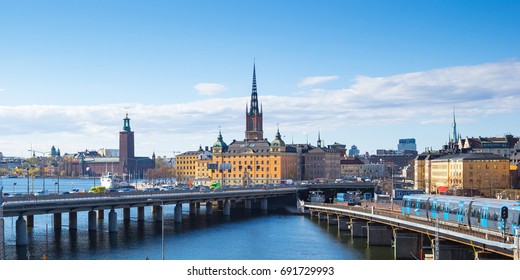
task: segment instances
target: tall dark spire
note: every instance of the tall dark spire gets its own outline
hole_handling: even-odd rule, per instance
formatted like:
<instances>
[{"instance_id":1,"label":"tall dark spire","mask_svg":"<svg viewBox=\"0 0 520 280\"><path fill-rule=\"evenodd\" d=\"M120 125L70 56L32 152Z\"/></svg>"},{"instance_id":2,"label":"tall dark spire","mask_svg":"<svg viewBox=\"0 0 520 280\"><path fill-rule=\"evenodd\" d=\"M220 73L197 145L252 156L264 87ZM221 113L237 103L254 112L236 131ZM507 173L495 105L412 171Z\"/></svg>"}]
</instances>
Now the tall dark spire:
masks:
<instances>
[{"instance_id":1,"label":"tall dark spire","mask_svg":"<svg viewBox=\"0 0 520 280\"><path fill-rule=\"evenodd\" d=\"M255 65L254 63L253 72L252 90L251 97L251 102L249 115L256 115L259 113L258 104L257 86L256 81L256 76Z\"/></svg>"},{"instance_id":2,"label":"tall dark spire","mask_svg":"<svg viewBox=\"0 0 520 280\"><path fill-rule=\"evenodd\" d=\"M252 89L250 105L249 111L248 112L246 103L246 140L258 140L263 139L263 128L262 112L259 108L258 103L258 97L256 79L256 63L254 63L253 70L253 74Z\"/></svg>"},{"instance_id":3,"label":"tall dark spire","mask_svg":"<svg viewBox=\"0 0 520 280\"><path fill-rule=\"evenodd\" d=\"M453 128L452 133L452 141L455 143L459 142L458 141L458 136L456 124L455 115L455 111L453 108L453 119L452 130Z\"/></svg>"}]
</instances>

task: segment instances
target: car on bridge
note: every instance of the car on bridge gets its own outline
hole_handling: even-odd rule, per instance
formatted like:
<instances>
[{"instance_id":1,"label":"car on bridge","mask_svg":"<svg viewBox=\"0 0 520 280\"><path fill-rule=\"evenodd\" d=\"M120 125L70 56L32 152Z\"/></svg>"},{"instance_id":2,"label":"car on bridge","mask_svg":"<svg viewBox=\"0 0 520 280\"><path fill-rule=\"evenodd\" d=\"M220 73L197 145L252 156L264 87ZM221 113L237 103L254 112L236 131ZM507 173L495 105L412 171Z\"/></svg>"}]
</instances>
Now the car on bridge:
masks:
<instances>
[{"instance_id":1,"label":"car on bridge","mask_svg":"<svg viewBox=\"0 0 520 280\"><path fill-rule=\"evenodd\" d=\"M51 193L47 190L41 190L37 191L34 195L37 196L48 195Z\"/></svg>"},{"instance_id":2,"label":"car on bridge","mask_svg":"<svg viewBox=\"0 0 520 280\"><path fill-rule=\"evenodd\" d=\"M107 191L106 187L104 186L94 186L87 192L90 193L98 193L96 194L102 193L106 193Z\"/></svg>"}]
</instances>

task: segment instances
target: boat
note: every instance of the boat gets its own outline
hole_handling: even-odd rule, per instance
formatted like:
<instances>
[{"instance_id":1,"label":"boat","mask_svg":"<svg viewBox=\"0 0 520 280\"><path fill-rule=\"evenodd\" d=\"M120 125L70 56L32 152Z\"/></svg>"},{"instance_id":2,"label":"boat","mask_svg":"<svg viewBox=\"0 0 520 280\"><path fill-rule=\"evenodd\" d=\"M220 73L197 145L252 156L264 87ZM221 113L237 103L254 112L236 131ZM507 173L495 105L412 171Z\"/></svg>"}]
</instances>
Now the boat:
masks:
<instances>
[{"instance_id":1,"label":"boat","mask_svg":"<svg viewBox=\"0 0 520 280\"><path fill-rule=\"evenodd\" d=\"M102 186L109 190L112 189L117 189L130 186L129 185L129 183L125 181L124 180L122 176L109 172L102 174L101 179L100 177L101 185Z\"/></svg>"}]
</instances>

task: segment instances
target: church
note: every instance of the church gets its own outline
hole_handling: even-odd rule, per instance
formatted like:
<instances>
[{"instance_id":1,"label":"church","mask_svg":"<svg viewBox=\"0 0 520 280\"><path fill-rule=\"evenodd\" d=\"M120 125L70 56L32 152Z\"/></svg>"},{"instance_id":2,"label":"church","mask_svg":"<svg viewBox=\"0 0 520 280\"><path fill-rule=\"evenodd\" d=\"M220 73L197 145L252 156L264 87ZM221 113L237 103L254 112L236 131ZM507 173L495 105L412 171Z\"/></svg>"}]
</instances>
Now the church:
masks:
<instances>
[{"instance_id":1,"label":"church","mask_svg":"<svg viewBox=\"0 0 520 280\"><path fill-rule=\"evenodd\" d=\"M285 144L278 129L273 141L269 142L263 135L263 114L262 109L259 105L256 80L256 67L254 64L250 106L246 105L245 121L246 125L245 134L245 139L241 141L234 140L228 145L224 140L220 130L216 141L212 147L211 156L192 160L187 160L188 155L193 157L193 152L187 152L183 154L177 155L177 168L181 175L179 179L185 183L201 184L206 185L210 182L217 181L224 185L260 185L279 184L285 179L296 179L298 166L298 154L295 147ZM191 176L184 174L186 170L192 170ZM191 162L194 167L187 166Z\"/></svg>"}]
</instances>

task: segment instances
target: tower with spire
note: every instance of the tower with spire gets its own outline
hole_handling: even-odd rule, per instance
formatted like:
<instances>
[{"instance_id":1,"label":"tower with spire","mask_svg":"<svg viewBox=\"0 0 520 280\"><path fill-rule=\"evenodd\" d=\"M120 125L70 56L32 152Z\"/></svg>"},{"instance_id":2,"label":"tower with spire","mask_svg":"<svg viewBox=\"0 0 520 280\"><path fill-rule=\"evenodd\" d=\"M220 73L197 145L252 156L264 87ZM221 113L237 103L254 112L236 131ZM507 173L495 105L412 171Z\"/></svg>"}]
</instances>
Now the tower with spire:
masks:
<instances>
[{"instance_id":1,"label":"tower with spire","mask_svg":"<svg viewBox=\"0 0 520 280\"><path fill-rule=\"evenodd\" d=\"M451 139L454 143L458 143L458 137L456 124L455 115L455 111L453 111L453 116L452 133L452 139Z\"/></svg>"},{"instance_id":2,"label":"tower with spire","mask_svg":"<svg viewBox=\"0 0 520 280\"><path fill-rule=\"evenodd\" d=\"M263 139L263 117L262 108L258 106L258 96L257 92L255 64L254 62L253 73L252 91L251 95L250 108L246 107L246 127L245 136L247 141L258 140Z\"/></svg>"},{"instance_id":3,"label":"tower with spire","mask_svg":"<svg viewBox=\"0 0 520 280\"><path fill-rule=\"evenodd\" d=\"M134 139L134 132L130 128L130 119L127 112L125 117L123 120L123 129L120 133L119 138L119 158L120 166L122 166L123 172L130 174L134 169L135 161L129 160L135 158Z\"/></svg>"}]
</instances>

